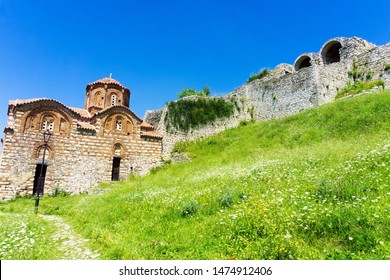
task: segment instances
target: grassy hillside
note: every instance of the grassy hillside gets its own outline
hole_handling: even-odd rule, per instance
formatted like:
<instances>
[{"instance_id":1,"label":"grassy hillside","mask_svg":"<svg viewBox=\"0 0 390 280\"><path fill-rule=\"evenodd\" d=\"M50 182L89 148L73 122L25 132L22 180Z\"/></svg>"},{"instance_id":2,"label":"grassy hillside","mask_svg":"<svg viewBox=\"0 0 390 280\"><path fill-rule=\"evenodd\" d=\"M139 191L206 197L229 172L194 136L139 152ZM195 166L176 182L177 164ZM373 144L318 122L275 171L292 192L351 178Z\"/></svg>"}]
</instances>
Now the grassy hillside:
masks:
<instances>
[{"instance_id":1,"label":"grassy hillside","mask_svg":"<svg viewBox=\"0 0 390 280\"><path fill-rule=\"evenodd\" d=\"M105 192L98 195L84 195L44 198L40 205L40 213L48 215L58 215L71 224L76 232L88 239L91 248L98 251L103 259L382 259L390 259L390 91L339 101L303 112L292 117L242 126L200 141L177 145L176 151L188 153L193 161L180 164L169 165L154 170L149 176L129 178L129 181L102 185ZM33 215L33 200L26 198L0 204L1 238L8 238L13 229L8 223L16 214L19 222L42 222L39 217ZM26 248L25 254L14 255L10 252L4 258L42 258L42 255L32 256ZM49 241L51 230L47 230L40 239ZM56 244L46 242L47 251ZM0 246L2 251L8 243L3 241Z\"/></svg>"}]
</instances>

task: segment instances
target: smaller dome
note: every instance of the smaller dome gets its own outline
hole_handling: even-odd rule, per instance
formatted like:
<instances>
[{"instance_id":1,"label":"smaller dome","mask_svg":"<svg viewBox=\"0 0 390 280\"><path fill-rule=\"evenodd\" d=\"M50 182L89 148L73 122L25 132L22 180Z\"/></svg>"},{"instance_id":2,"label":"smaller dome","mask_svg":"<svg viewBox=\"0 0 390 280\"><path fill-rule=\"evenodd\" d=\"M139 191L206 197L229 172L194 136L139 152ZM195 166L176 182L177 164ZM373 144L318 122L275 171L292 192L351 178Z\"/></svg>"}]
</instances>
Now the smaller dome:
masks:
<instances>
[{"instance_id":1,"label":"smaller dome","mask_svg":"<svg viewBox=\"0 0 390 280\"><path fill-rule=\"evenodd\" d=\"M119 86L125 88L121 83L116 80L111 78L110 78L107 77L103 78L89 84L87 85L90 86L97 84L114 84Z\"/></svg>"}]
</instances>

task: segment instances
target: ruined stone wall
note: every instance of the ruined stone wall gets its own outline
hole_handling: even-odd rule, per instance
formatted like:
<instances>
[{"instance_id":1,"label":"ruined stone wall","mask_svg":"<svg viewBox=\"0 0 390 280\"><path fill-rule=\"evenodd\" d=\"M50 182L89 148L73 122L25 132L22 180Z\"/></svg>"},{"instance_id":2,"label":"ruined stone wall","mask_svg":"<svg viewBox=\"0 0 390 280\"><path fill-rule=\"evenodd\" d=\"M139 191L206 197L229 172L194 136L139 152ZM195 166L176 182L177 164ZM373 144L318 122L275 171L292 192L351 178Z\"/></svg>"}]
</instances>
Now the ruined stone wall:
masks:
<instances>
[{"instance_id":1,"label":"ruined stone wall","mask_svg":"<svg viewBox=\"0 0 390 280\"><path fill-rule=\"evenodd\" d=\"M314 67L308 67L300 70L300 71L285 75L277 79L273 79L266 81L257 80L245 86L255 112L255 119L260 120L266 120L278 118L298 113L303 110L317 105L316 75Z\"/></svg>"},{"instance_id":2,"label":"ruined stone wall","mask_svg":"<svg viewBox=\"0 0 390 280\"><path fill-rule=\"evenodd\" d=\"M390 63L390 43L382 46L376 47L366 52L359 55L355 59L357 66L365 66L374 71L373 79L380 79L384 81L386 88L390 88L390 71L385 71L385 65Z\"/></svg>"},{"instance_id":3,"label":"ruined stone wall","mask_svg":"<svg viewBox=\"0 0 390 280\"><path fill-rule=\"evenodd\" d=\"M99 137L99 131L95 132L84 130L80 130L77 126L77 121L73 120L70 135L54 133L48 144L47 162L48 165L45 184L45 193L51 193L55 187L74 193L83 192L100 182L111 180L113 156L121 156L120 177L125 179L131 172L146 173L151 167L160 164L161 150L161 141L148 138L141 138L139 132L131 136L111 132ZM42 163L42 154L37 154L37 148L43 144L43 137L40 131L27 131L23 133L22 122L24 112L17 112L15 117L13 131L6 132L4 140L3 154L0 169L0 198L5 199L11 199L17 194L32 194L36 165ZM121 149L115 150L115 144L120 144Z\"/></svg>"},{"instance_id":4,"label":"ruined stone wall","mask_svg":"<svg viewBox=\"0 0 390 280\"><path fill-rule=\"evenodd\" d=\"M214 134L237 125L243 120L252 118L248 112L253 111L253 118L259 121L279 118L295 114L307 109L333 101L338 93L347 83L352 81L348 74L353 68L353 62L358 66L364 65L374 73L372 79L382 79L385 83L385 88L390 88L390 71L384 71L385 64L390 64L390 43L383 46L378 46L356 37L349 38L338 37L329 40L323 45L318 53L306 53L299 56L293 66L288 64L280 64L266 76L262 78L243 85L226 96L226 99L233 95L244 102L240 105L245 109L240 113L235 115L229 119L220 120L212 124L201 127L188 133L179 132L171 133L167 132L164 127L164 119L166 108L154 111L148 111L145 118L156 127L158 132L163 136L164 150L164 157L168 158L175 143L181 141L192 140Z\"/></svg>"}]
</instances>

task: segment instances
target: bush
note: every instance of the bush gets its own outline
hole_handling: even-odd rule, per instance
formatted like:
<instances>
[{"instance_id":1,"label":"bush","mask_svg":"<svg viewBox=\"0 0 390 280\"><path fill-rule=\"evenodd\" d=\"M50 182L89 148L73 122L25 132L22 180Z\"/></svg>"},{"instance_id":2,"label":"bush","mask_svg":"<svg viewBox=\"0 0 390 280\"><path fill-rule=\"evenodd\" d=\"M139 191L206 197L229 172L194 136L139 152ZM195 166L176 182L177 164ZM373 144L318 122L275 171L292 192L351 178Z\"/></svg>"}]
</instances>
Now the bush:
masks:
<instances>
[{"instance_id":1,"label":"bush","mask_svg":"<svg viewBox=\"0 0 390 280\"><path fill-rule=\"evenodd\" d=\"M194 199L192 199L188 201L184 202L181 208L181 216L186 217L193 215L194 215L197 213L199 206L198 202Z\"/></svg>"},{"instance_id":2,"label":"bush","mask_svg":"<svg viewBox=\"0 0 390 280\"><path fill-rule=\"evenodd\" d=\"M63 196L61 197L69 196L71 193L65 190L61 189L57 187L52 191L51 197L56 197Z\"/></svg>"},{"instance_id":3,"label":"bush","mask_svg":"<svg viewBox=\"0 0 390 280\"><path fill-rule=\"evenodd\" d=\"M222 195L221 199L221 203L222 207L230 207L232 206L234 201L233 199L233 195L229 193L226 193Z\"/></svg>"},{"instance_id":4,"label":"bush","mask_svg":"<svg viewBox=\"0 0 390 280\"><path fill-rule=\"evenodd\" d=\"M249 83L257 79L260 79L270 74L271 72L271 71L267 69L264 69L262 70L258 73L251 76L249 78L247 81L247 83Z\"/></svg>"}]
</instances>

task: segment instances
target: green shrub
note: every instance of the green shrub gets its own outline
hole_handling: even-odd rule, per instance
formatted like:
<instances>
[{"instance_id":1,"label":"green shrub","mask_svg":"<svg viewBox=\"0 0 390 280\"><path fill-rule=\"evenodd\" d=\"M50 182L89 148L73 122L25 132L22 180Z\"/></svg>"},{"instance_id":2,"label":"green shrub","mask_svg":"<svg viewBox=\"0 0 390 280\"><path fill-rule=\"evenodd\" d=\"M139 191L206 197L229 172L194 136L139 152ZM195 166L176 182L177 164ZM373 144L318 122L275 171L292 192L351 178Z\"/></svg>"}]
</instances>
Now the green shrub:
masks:
<instances>
[{"instance_id":1,"label":"green shrub","mask_svg":"<svg viewBox=\"0 0 390 280\"><path fill-rule=\"evenodd\" d=\"M271 71L267 69L264 69L262 70L258 73L251 76L249 78L247 81L247 83L249 83L257 79L260 79L270 74L271 72Z\"/></svg>"},{"instance_id":2,"label":"green shrub","mask_svg":"<svg viewBox=\"0 0 390 280\"><path fill-rule=\"evenodd\" d=\"M249 124L251 122L248 120L241 120L239 124L239 126L245 126Z\"/></svg>"},{"instance_id":3,"label":"green shrub","mask_svg":"<svg viewBox=\"0 0 390 280\"><path fill-rule=\"evenodd\" d=\"M194 215L197 213L199 206L198 202L194 199L191 199L182 204L181 211L181 216L186 217L193 215Z\"/></svg>"},{"instance_id":4,"label":"green shrub","mask_svg":"<svg viewBox=\"0 0 390 280\"><path fill-rule=\"evenodd\" d=\"M60 196L64 197L70 195L71 193L65 190L61 189L57 187L52 191L51 197L55 197Z\"/></svg>"},{"instance_id":5,"label":"green shrub","mask_svg":"<svg viewBox=\"0 0 390 280\"><path fill-rule=\"evenodd\" d=\"M230 193L224 193L221 198L221 203L222 207L230 207L232 206L234 201L233 198L234 198L232 194Z\"/></svg>"}]
</instances>

